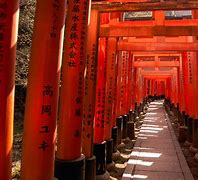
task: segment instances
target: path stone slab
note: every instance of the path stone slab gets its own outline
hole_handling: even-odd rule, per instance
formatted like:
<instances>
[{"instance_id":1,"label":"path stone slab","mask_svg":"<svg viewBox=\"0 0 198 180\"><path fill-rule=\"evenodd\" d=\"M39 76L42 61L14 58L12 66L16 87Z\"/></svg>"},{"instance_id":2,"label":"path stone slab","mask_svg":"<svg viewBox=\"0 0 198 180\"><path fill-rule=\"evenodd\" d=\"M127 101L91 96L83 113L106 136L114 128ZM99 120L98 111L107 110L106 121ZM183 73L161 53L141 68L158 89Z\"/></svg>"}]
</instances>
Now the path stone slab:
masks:
<instances>
[{"instance_id":1,"label":"path stone slab","mask_svg":"<svg viewBox=\"0 0 198 180\"><path fill-rule=\"evenodd\" d=\"M180 147L169 119L164 109L162 100L158 100L151 103L145 116L142 126L140 130L132 152L128 161L122 180L139 179L164 180L193 180L193 178Z\"/></svg>"},{"instance_id":2,"label":"path stone slab","mask_svg":"<svg viewBox=\"0 0 198 180\"><path fill-rule=\"evenodd\" d=\"M130 178L136 180L144 179L159 180L184 180L183 174L181 173L176 173L164 172L160 172L144 171L136 171L132 177Z\"/></svg>"}]
</instances>

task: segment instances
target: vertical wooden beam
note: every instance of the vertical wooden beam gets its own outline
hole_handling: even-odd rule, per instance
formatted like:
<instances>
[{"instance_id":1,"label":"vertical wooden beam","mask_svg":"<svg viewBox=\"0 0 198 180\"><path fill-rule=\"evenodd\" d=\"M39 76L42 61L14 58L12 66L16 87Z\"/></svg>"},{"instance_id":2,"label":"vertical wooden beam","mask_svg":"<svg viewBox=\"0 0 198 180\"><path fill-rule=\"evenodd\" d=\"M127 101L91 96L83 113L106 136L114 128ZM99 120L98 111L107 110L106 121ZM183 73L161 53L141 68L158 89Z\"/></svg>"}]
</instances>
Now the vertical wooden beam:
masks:
<instances>
[{"instance_id":1,"label":"vertical wooden beam","mask_svg":"<svg viewBox=\"0 0 198 180\"><path fill-rule=\"evenodd\" d=\"M183 52L182 55L182 60L183 72L184 80L183 78L184 82L184 94L185 96L184 95L185 99L185 112L188 116L189 112L189 96L188 89L189 79L188 64L187 52Z\"/></svg>"},{"instance_id":2,"label":"vertical wooden beam","mask_svg":"<svg viewBox=\"0 0 198 180\"><path fill-rule=\"evenodd\" d=\"M68 7L66 22L66 27L64 47L65 51L64 55L62 72L63 70L61 87L60 104L59 118L58 129L58 141L57 154L56 156L57 160L66 161L75 160L81 157L81 153L82 137L81 139L82 131L83 103L83 89L84 77L85 59L88 21L89 1L84 0L77 2L70 0L68 2ZM63 178L69 178L68 176Z\"/></svg>"},{"instance_id":3,"label":"vertical wooden beam","mask_svg":"<svg viewBox=\"0 0 198 180\"><path fill-rule=\"evenodd\" d=\"M126 66L127 52L125 51L122 52L121 61L121 81L120 96L120 111L121 115L123 115L127 112L124 111L126 110L125 107L125 100L126 84Z\"/></svg>"},{"instance_id":4,"label":"vertical wooden beam","mask_svg":"<svg viewBox=\"0 0 198 180\"><path fill-rule=\"evenodd\" d=\"M161 10L157 10L159 11L153 11L153 17L155 20L156 25L160 26L164 25L165 16L165 12Z\"/></svg>"},{"instance_id":5,"label":"vertical wooden beam","mask_svg":"<svg viewBox=\"0 0 198 180\"><path fill-rule=\"evenodd\" d=\"M174 81L173 79L174 85L173 84L174 92L174 98L175 108L177 106L178 100L179 87L178 78L178 69L177 68L173 68L173 77Z\"/></svg>"},{"instance_id":6,"label":"vertical wooden beam","mask_svg":"<svg viewBox=\"0 0 198 180\"><path fill-rule=\"evenodd\" d=\"M129 67L130 53L128 50L126 56L125 72L125 88L124 99L125 113L127 114L129 112L129 108L128 103L129 105L129 98L128 100L129 96Z\"/></svg>"},{"instance_id":7,"label":"vertical wooden beam","mask_svg":"<svg viewBox=\"0 0 198 180\"><path fill-rule=\"evenodd\" d=\"M128 110L133 110L133 90L134 92L133 85L133 65L132 61L133 63L132 59L133 61L133 56L132 52L129 52L129 60L128 65L129 63L128 76L128 87L129 85L128 90Z\"/></svg>"},{"instance_id":8,"label":"vertical wooden beam","mask_svg":"<svg viewBox=\"0 0 198 180\"><path fill-rule=\"evenodd\" d=\"M64 32L65 15L66 1L61 1L51 0L47 3L42 0L38 0L36 7L36 15L34 23L34 31L32 45L30 65L27 90L24 126L22 157L22 166L21 179L24 180L28 179L33 180L37 179L50 180L54 179L54 169L56 128L56 124L59 88L59 83L62 53L63 36Z\"/></svg>"},{"instance_id":9,"label":"vertical wooden beam","mask_svg":"<svg viewBox=\"0 0 198 180\"><path fill-rule=\"evenodd\" d=\"M107 54L107 42L106 38L101 38L99 39L98 56L97 75L97 81L96 93L95 118L95 124L94 139L94 143L96 143L98 144L103 142L104 140L104 122L105 100L106 93L105 92L105 86L106 72Z\"/></svg>"},{"instance_id":10,"label":"vertical wooden beam","mask_svg":"<svg viewBox=\"0 0 198 180\"><path fill-rule=\"evenodd\" d=\"M123 52L119 51L117 53L117 65L118 63L117 68L117 82L116 97L116 117L120 116L122 114L121 111L121 107L122 93L122 89L121 91L122 85L122 53Z\"/></svg>"},{"instance_id":11,"label":"vertical wooden beam","mask_svg":"<svg viewBox=\"0 0 198 180\"><path fill-rule=\"evenodd\" d=\"M83 102L83 130L82 151L86 158L91 158L93 155L93 138L94 134L93 130L95 110L96 87L97 60L98 40L98 36L99 16L99 12L96 10L92 10L90 16L90 23L88 28L87 49L86 57L85 72L85 86Z\"/></svg>"},{"instance_id":12,"label":"vertical wooden beam","mask_svg":"<svg viewBox=\"0 0 198 180\"><path fill-rule=\"evenodd\" d=\"M105 82L106 78L107 60L107 38L99 38L98 43L98 57L97 72L96 91L96 96L95 115L95 125L94 138L94 142L95 144L99 144L103 142L104 140L104 123L105 99L106 94L105 93ZM104 24L109 22L109 13L101 13L100 16L100 24Z\"/></svg>"},{"instance_id":13,"label":"vertical wooden beam","mask_svg":"<svg viewBox=\"0 0 198 180\"><path fill-rule=\"evenodd\" d=\"M115 102L115 91L116 73L117 64L116 59L116 46L117 42L116 38L108 38L107 51L108 52L107 57L107 67L106 78L106 82L105 95L106 93L105 102L105 140L107 140L111 138L111 130L112 126L115 126L115 120L113 120L113 113Z\"/></svg>"},{"instance_id":14,"label":"vertical wooden beam","mask_svg":"<svg viewBox=\"0 0 198 180\"><path fill-rule=\"evenodd\" d=\"M0 3L1 5L0 12L2 15L0 20L1 26L0 32L1 34L0 45L1 43L0 56L0 179L8 180L11 179L12 154L13 134L14 105L15 75L16 46L17 42L18 21L19 17L19 1L17 0L13 1L9 0L1 0Z\"/></svg>"},{"instance_id":15,"label":"vertical wooden beam","mask_svg":"<svg viewBox=\"0 0 198 180\"><path fill-rule=\"evenodd\" d=\"M184 90L185 92L184 85L184 81L183 66L182 57L180 57L180 61L179 72L179 95L178 93L179 97L179 104L180 112L183 112L184 114L185 108L185 100L184 96L185 98Z\"/></svg>"}]
</instances>

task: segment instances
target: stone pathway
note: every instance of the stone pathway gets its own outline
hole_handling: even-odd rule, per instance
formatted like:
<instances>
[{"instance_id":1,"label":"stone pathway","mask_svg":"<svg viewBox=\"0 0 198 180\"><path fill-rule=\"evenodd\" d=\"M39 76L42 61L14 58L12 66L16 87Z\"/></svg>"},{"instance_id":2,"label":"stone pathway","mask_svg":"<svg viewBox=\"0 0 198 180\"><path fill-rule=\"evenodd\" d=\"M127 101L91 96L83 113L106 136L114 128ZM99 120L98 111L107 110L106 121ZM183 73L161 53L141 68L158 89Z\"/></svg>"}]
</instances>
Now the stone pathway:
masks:
<instances>
[{"instance_id":1,"label":"stone pathway","mask_svg":"<svg viewBox=\"0 0 198 180\"><path fill-rule=\"evenodd\" d=\"M143 179L160 180L193 180L193 177L187 164L184 156L182 152L169 120L168 116L164 109L162 100L158 100L151 103L145 116L144 121L141 128L133 150L128 161L127 166L123 175L122 180L136 179L139 180Z\"/></svg>"}]
</instances>

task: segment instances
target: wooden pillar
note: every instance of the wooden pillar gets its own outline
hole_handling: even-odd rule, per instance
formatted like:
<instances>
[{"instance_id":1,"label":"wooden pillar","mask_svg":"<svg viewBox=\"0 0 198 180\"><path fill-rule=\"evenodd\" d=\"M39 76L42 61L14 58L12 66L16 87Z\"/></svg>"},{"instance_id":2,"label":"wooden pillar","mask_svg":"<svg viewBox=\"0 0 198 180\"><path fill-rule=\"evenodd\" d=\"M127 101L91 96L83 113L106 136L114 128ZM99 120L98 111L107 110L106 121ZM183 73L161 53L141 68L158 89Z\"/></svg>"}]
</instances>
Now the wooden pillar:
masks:
<instances>
[{"instance_id":1,"label":"wooden pillar","mask_svg":"<svg viewBox=\"0 0 198 180\"><path fill-rule=\"evenodd\" d=\"M155 20L156 25L160 26L161 24L161 27L164 23L165 18L165 14L164 11L160 10L156 10L158 11L153 11L153 17Z\"/></svg>"},{"instance_id":2,"label":"wooden pillar","mask_svg":"<svg viewBox=\"0 0 198 180\"><path fill-rule=\"evenodd\" d=\"M193 55L192 69L193 79L193 90L194 88L193 92L194 98L193 97L194 103L194 115L195 119L198 119L198 112L196 106L197 108L198 103L197 98L198 100L198 93L197 88L198 90L198 83L197 85L198 79L198 65L197 61L198 57L198 53L196 52L194 52ZM194 10L192 11L193 17L194 19L198 19L198 10ZM193 37L193 41L196 42L198 42L197 39L197 37Z\"/></svg>"},{"instance_id":3,"label":"wooden pillar","mask_svg":"<svg viewBox=\"0 0 198 180\"><path fill-rule=\"evenodd\" d=\"M116 38L108 38L107 51L108 52L107 57L107 67L106 78L106 82L105 95L106 93L105 100L105 140L107 140L111 138L111 132L112 126L115 126L115 120L113 120L113 113L115 102L115 91L116 73L116 69L117 65L116 58L116 45L117 41Z\"/></svg>"},{"instance_id":4,"label":"wooden pillar","mask_svg":"<svg viewBox=\"0 0 198 180\"><path fill-rule=\"evenodd\" d=\"M180 60L179 75L179 104L180 112L184 112L185 110L185 95L184 90L185 92L184 85L184 81L183 66L182 57L180 57L180 58L179 62Z\"/></svg>"},{"instance_id":5,"label":"wooden pillar","mask_svg":"<svg viewBox=\"0 0 198 180\"><path fill-rule=\"evenodd\" d=\"M136 76L136 102L138 106L139 104L139 95L140 91L139 93L140 89L139 91L140 88L139 85L140 87L139 80L139 76L140 72L139 74L140 69L138 68L137 67Z\"/></svg>"},{"instance_id":6,"label":"wooden pillar","mask_svg":"<svg viewBox=\"0 0 198 180\"><path fill-rule=\"evenodd\" d=\"M85 71L85 85L83 103L83 128L82 151L86 158L91 158L93 155L93 143L94 131L93 131L95 111L96 86L97 60L98 40L98 33L99 19L99 15L98 11L94 10L92 10L90 16L90 23L88 27L87 48L86 58Z\"/></svg>"},{"instance_id":7,"label":"wooden pillar","mask_svg":"<svg viewBox=\"0 0 198 180\"><path fill-rule=\"evenodd\" d=\"M107 42L106 38L100 38L99 41L98 56L97 75L97 82L96 93L95 118L95 124L94 139L94 143L102 143L104 140L104 120L105 102L105 95L106 97L105 91L105 87L106 69L107 51Z\"/></svg>"},{"instance_id":8,"label":"wooden pillar","mask_svg":"<svg viewBox=\"0 0 198 180\"><path fill-rule=\"evenodd\" d=\"M82 128L83 106L83 96L84 70L85 64L86 42L88 22L88 17L89 1L84 0L77 2L70 0L68 2L68 8L66 22L66 27L64 47L65 51L64 55L62 73L63 71L62 78L61 88L59 117L58 128L58 143L57 152L56 156L57 160L66 161L74 160L80 158L82 151L81 152L82 140L81 136L82 134Z\"/></svg>"},{"instance_id":9,"label":"wooden pillar","mask_svg":"<svg viewBox=\"0 0 198 180\"><path fill-rule=\"evenodd\" d=\"M185 105L185 112L188 116L189 112L189 108L188 104L189 106L188 90L189 76L188 67L188 63L187 52L183 52L182 55L182 61L183 73L184 89Z\"/></svg>"},{"instance_id":10,"label":"wooden pillar","mask_svg":"<svg viewBox=\"0 0 198 180\"><path fill-rule=\"evenodd\" d=\"M128 87L129 85L128 92L128 110L133 110L133 90L134 92L133 85L133 64L132 62L133 56L132 52L129 52L129 60L128 65L129 63L128 76Z\"/></svg>"},{"instance_id":11,"label":"wooden pillar","mask_svg":"<svg viewBox=\"0 0 198 180\"><path fill-rule=\"evenodd\" d=\"M140 88L141 86L140 93L140 103L144 102L143 101L144 95L144 79L142 73L142 67L140 70Z\"/></svg>"},{"instance_id":12,"label":"wooden pillar","mask_svg":"<svg viewBox=\"0 0 198 180\"><path fill-rule=\"evenodd\" d=\"M174 93L173 98L174 100L174 104L176 108L178 101L179 86L178 81L178 70L175 66L173 69L173 87L174 91L173 89Z\"/></svg>"},{"instance_id":13,"label":"wooden pillar","mask_svg":"<svg viewBox=\"0 0 198 180\"><path fill-rule=\"evenodd\" d=\"M148 79L146 78L144 78L144 98L147 97L148 93L147 95L148 89Z\"/></svg>"},{"instance_id":14,"label":"wooden pillar","mask_svg":"<svg viewBox=\"0 0 198 180\"><path fill-rule=\"evenodd\" d=\"M17 33L18 29L19 9L19 1L17 0L13 1L9 0L0 0L0 5L1 3L0 12L2 15L0 19L1 27L0 31L1 35L0 42L1 45L0 50L0 179L7 180L11 179L11 174L12 160L11 158L12 154L13 132L14 107L14 101L15 79L15 65L16 55Z\"/></svg>"},{"instance_id":15,"label":"wooden pillar","mask_svg":"<svg viewBox=\"0 0 198 180\"><path fill-rule=\"evenodd\" d=\"M152 96L156 95L155 94L155 81L156 80L152 79L151 88L152 86L152 90L151 93L152 91Z\"/></svg>"},{"instance_id":16,"label":"wooden pillar","mask_svg":"<svg viewBox=\"0 0 198 180\"><path fill-rule=\"evenodd\" d=\"M125 51L122 52L121 61L121 80L120 95L120 114L123 115L126 113L125 110L125 99L126 85L126 81L125 76L126 78L125 74L126 76L125 68L126 70L126 64L127 52Z\"/></svg>"},{"instance_id":17,"label":"wooden pillar","mask_svg":"<svg viewBox=\"0 0 198 180\"><path fill-rule=\"evenodd\" d=\"M95 125L94 138L94 142L95 144L99 144L103 142L104 140L104 123L105 119L104 115L105 107L105 95L106 97L105 88L106 73L107 63L107 38L99 38L98 42L98 57L97 72L96 91L96 96L95 115ZM109 22L109 13L101 13L100 16L100 24L104 24Z\"/></svg>"},{"instance_id":18,"label":"wooden pillar","mask_svg":"<svg viewBox=\"0 0 198 180\"><path fill-rule=\"evenodd\" d=\"M193 70L193 74L194 88L194 92L192 93L195 93L194 102L194 112L193 129L193 146L197 148L198 148L198 111L196 107L198 106L198 90L197 92L198 86L198 62L197 64L198 57L198 53L196 53L198 52L194 53ZM198 18L198 10L194 10L193 13L193 18L196 19ZM195 37L193 38L194 42L197 42L197 37Z\"/></svg>"},{"instance_id":19,"label":"wooden pillar","mask_svg":"<svg viewBox=\"0 0 198 180\"><path fill-rule=\"evenodd\" d=\"M132 88L131 91L131 96L132 110L136 109L135 108L135 100L136 102L135 97L135 93L136 89L135 88L136 74L136 69L133 64L134 60L133 62L133 57L131 57L132 59L131 58L132 64L131 68L132 66L131 72L132 74L131 85L132 83L131 88Z\"/></svg>"},{"instance_id":20,"label":"wooden pillar","mask_svg":"<svg viewBox=\"0 0 198 180\"><path fill-rule=\"evenodd\" d=\"M120 116L121 114L122 116L121 108L122 92L122 51L118 51L117 54L117 65L118 63L117 68L117 82L116 97L116 117Z\"/></svg>"},{"instance_id":21,"label":"wooden pillar","mask_svg":"<svg viewBox=\"0 0 198 180\"><path fill-rule=\"evenodd\" d=\"M65 18L66 1L60 1L52 0L47 3L42 0L37 0L36 11L34 26L34 32L33 36L31 56L28 80L25 115L23 140L22 159L22 166L21 179L24 180L38 180L36 179L50 180L54 179L54 169L56 128L56 124L58 100L60 69L62 50L63 37Z\"/></svg>"},{"instance_id":22,"label":"wooden pillar","mask_svg":"<svg viewBox=\"0 0 198 180\"><path fill-rule=\"evenodd\" d=\"M146 95L150 96L151 94L151 79L148 79L148 81L147 88L148 86L147 92L148 94Z\"/></svg>"},{"instance_id":23,"label":"wooden pillar","mask_svg":"<svg viewBox=\"0 0 198 180\"><path fill-rule=\"evenodd\" d=\"M193 105L194 107L193 102L194 95L193 92L194 94L193 89L193 69L192 71L193 67L193 52L187 52L187 56L188 70L188 108L189 116L192 117L193 117Z\"/></svg>"},{"instance_id":24,"label":"wooden pillar","mask_svg":"<svg viewBox=\"0 0 198 180\"><path fill-rule=\"evenodd\" d=\"M129 112L128 105L128 92L129 88L128 90L129 86L128 88L129 84L128 79L129 63L129 55L130 57L129 51L126 51L125 63L124 74L124 88L125 86L124 95L124 114L127 114Z\"/></svg>"}]
</instances>

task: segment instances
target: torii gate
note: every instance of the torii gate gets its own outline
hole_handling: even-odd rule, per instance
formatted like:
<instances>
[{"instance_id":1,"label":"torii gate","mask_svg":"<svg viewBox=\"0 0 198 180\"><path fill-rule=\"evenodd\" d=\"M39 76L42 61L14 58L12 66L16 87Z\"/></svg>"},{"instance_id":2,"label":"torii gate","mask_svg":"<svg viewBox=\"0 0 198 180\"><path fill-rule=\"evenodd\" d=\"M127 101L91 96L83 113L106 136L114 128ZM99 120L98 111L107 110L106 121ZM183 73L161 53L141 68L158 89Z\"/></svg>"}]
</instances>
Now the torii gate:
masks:
<instances>
[{"instance_id":1,"label":"torii gate","mask_svg":"<svg viewBox=\"0 0 198 180\"><path fill-rule=\"evenodd\" d=\"M70 52L64 56L64 73L61 106L58 148L56 167L61 167L56 171L57 177L72 179L68 174L70 173L80 179L84 179L84 173L85 157L80 153L83 152L86 157L86 174L94 175L95 160L93 155L94 121L96 98L96 82L98 43L98 38L107 38L107 46L102 43L102 47L109 50L109 54L106 58L111 67L107 67L106 73L109 81L104 80L106 91L109 95L105 99L105 115L107 119L103 128L107 139L101 138L111 143L110 131L112 126L115 126L115 119L114 115L126 115L118 113L128 113L130 106L118 106L124 104L130 96L128 92L128 86L133 87L133 81L140 80L142 85L144 81L143 78L155 78L156 74L153 71L146 75L142 67L134 68L132 60L133 53L132 49L122 50L119 44L120 49L118 54L116 48L117 38L131 37L176 36L198 36L198 22L196 18L191 20L175 20L173 21L165 20L162 10L173 10L198 9L198 1L192 1L179 2L143 0L132 0L93 2L90 14L90 22L88 19L89 1L78 1L74 2L69 0L68 15L66 23L67 28L66 38L70 40L70 44L65 44L66 49ZM55 123L58 104L58 94L61 52L62 52L63 35L66 1L56 4L59 1L51 1L47 4L42 0L38 0L37 7L32 52L32 59L29 79L26 112L25 134L23 144L22 179L37 179L41 177L46 180L53 179L55 139ZM14 83L14 62L16 51L16 42L19 2L18 1L8 2L1 0L3 9L8 15L6 20L6 24L9 29L5 35L8 37L4 45L5 50L2 56L7 55L11 55L9 57L0 61L1 82L0 86L1 96L4 101L0 101L1 119L0 129L2 129L0 137L4 143L0 147L0 177L5 180L10 179L11 165L10 161L12 144L13 109L14 105L13 101ZM187 41L189 47L183 43L178 47L174 44L170 45L170 42L158 43L158 47L152 43L150 49L136 43L137 46L127 45L139 51L177 51L182 51L180 61L172 63L171 67L173 70L170 77L170 72L165 75L159 75L160 80L166 80L167 85L177 87L173 81L179 78L183 79L183 84L179 85L181 92L186 95L192 95L181 100L185 106L182 108L189 117L188 126L190 130L190 135L193 136L193 144L196 145L197 138L196 136L198 111L193 106L197 97L195 91L197 87L197 56L196 51L197 43L195 39L192 41ZM153 21L135 22L106 21L100 24L99 18L105 11L107 14L107 19L110 18L109 13L117 12L117 14L111 14L113 18L119 19L120 13L127 11L146 11L148 10L155 11ZM156 67L169 66L160 62L154 62L154 64L143 64ZM82 78L85 75L85 94L82 94ZM123 88L119 95L117 88L115 91L116 84ZM38 43L40 48L37 48L37 43L42 38L46 39L42 43ZM85 65L86 69L85 74L81 72ZM7 4L8 9L3 7L3 3ZM76 8L76 3L80 3L80 7ZM50 64L46 71L45 64ZM81 145L81 133L83 137L82 146ZM75 152L71 150L71 146L75 148ZM77 24L80 29L75 28ZM2 69L5 64L7 68ZM84 47L87 47L86 54ZM67 142L64 140L67 135ZM137 62L136 66L141 66ZM31 169L35 169L34 174ZM47 14L44 10L48 9ZM75 19L75 25L72 23ZM46 124L42 123L44 119ZM52 52L50 48L54 48ZM68 80L71 84L67 84ZM102 162L104 166L106 162Z\"/></svg>"}]
</instances>

